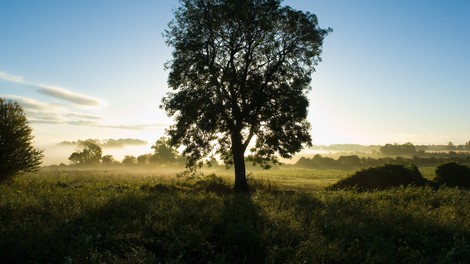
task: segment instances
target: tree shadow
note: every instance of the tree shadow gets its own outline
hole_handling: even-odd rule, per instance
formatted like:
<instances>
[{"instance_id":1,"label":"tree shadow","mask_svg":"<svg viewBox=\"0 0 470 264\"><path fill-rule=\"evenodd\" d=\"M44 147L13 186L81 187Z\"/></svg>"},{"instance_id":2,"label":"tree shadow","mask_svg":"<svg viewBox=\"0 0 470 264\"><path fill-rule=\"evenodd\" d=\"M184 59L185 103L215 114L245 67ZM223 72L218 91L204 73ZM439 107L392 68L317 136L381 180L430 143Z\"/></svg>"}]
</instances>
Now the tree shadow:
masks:
<instances>
[{"instance_id":1,"label":"tree shadow","mask_svg":"<svg viewBox=\"0 0 470 264\"><path fill-rule=\"evenodd\" d=\"M235 193L224 197L224 208L221 217L221 225L217 227L215 234L218 234L216 251L219 252L216 256L215 261L225 263L261 263L265 262L266 254L266 246L263 235L264 229L264 221L261 215L259 206L253 203L250 193Z\"/></svg>"},{"instance_id":2,"label":"tree shadow","mask_svg":"<svg viewBox=\"0 0 470 264\"><path fill-rule=\"evenodd\" d=\"M280 191L258 191L255 195L248 193L236 193L214 181L202 183L198 188L188 189L178 186L158 184L134 190L121 186L111 186L112 198L101 205L85 210L71 218L53 218L45 211L38 211L34 208L24 208L28 213L5 207L0 208L0 258L5 263L134 263L337 263L436 263L463 263L470 258L470 245L467 241L470 235L466 225L452 220L453 210L444 216L441 212L433 216L433 209L447 209L447 205L453 206L455 202L448 202L439 197L429 204L429 215L422 209L422 203L414 203L415 196L427 194L419 193L402 197L400 205L394 205L390 195L401 194L384 192L380 194L345 192L304 193ZM464 211L458 218L462 221L469 211ZM412 210L407 206L420 206ZM31 219L20 219L24 215Z\"/></svg>"},{"instance_id":3,"label":"tree shadow","mask_svg":"<svg viewBox=\"0 0 470 264\"><path fill-rule=\"evenodd\" d=\"M0 241L0 258L7 263L142 263L263 263L266 251L262 235L263 223L258 207L252 203L250 195L234 193L216 188L217 192L206 190L183 189L178 187L158 184L154 186L144 186L138 191L130 191L120 186L111 186L112 191L121 192L101 206L84 211L80 214L68 219L51 218L39 211L36 218L27 223L22 223L15 229L2 230ZM7 212L0 212L0 216L7 216ZM15 212L19 215L26 215L26 212ZM48 224L48 228L40 228Z\"/></svg>"}]
</instances>

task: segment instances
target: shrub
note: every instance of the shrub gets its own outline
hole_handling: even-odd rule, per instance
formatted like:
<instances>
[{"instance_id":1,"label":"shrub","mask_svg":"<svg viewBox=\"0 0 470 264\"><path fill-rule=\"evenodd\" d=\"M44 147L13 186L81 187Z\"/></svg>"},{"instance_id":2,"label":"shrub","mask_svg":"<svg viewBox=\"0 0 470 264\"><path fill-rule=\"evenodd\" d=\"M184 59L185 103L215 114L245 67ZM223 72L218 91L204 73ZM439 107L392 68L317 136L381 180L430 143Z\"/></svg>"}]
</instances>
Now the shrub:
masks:
<instances>
[{"instance_id":1,"label":"shrub","mask_svg":"<svg viewBox=\"0 0 470 264\"><path fill-rule=\"evenodd\" d=\"M470 168L466 166L458 164L454 162L449 162L451 163L446 163L438 166L435 172L436 175L435 180L438 184L444 184L450 187L463 187L470 188Z\"/></svg>"},{"instance_id":2,"label":"shrub","mask_svg":"<svg viewBox=\"0 0 470 264\"><path fill-rule=\"evenodd\" d=\"M367 169L357 172L353 175L334 184L329 187L330 190L343 189L351 189L356 188L359 190L374 190L379 189L381 190L395 187L413 185L421 186L425 184L426 180L422 176L417 167L414 165L408 167L401 165L389 165L391 164Z\"/></svg>"},{"instance_id":3,"label":"shrub","mask_svg":"<svg viewBox=\"0 0 470 264\"><path fill-rule=\"evenodd\" d=\"M212 192L215 193L220 194L224 194L231 193L231 189L229 184L226 180L221 177L219 177L214 174L209 174L196 181L193 187L193 190L198 191Z\"/></svg>"}]
</instances>

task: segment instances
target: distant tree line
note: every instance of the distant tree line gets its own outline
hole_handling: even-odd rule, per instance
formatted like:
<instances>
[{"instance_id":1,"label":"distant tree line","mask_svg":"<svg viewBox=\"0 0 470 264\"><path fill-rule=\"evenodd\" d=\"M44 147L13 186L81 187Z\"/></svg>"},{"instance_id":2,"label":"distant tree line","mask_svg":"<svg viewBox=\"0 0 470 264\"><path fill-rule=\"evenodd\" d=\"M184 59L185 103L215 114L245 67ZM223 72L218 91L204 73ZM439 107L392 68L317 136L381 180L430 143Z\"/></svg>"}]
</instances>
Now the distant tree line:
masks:
<instances>
[{"instance_id":1,"label":"distant tree line","mask_svg":"<svg viewBox=\"0 0 470 264\"><path fill-rule=\"evenodd\" d=\"M155 151L152 153L144 154L136 157L131 155L126 155L121 162L117 160L111 155L103 155L102 149L98 142L92 139L81 141L82 140L77 141L78 149L69 156L70 165L83 166L112 165L116 165L120 164L128 166L141 165L155 165L159 166L176 165L185 165L185 158L179 155L179 154L175 148L171 147L167 138L164 137L157 140L155 144L151 148Z\"/></svg>"},{"instance_id":2,"label":"distant tree line","mask_svg":"<svg viewBox=\"0 0 470 264\"><path fill-rule=\"evenodd\" d=\"M408 142L402 145L398 144L387 144L379 148L380 152L384 155L391 156L396 156L400 155L409 156L416 155L418 152L416 148L412 143Z\"/></svg>"},{"instance_id":3,"label":"distant tree line","mask_svg":"<svg viewBox=\"0 0 470 264\"><path fill-rule=\"evenodd\" d=\"M455 151L470 151L470 141L469 141L463 145L454 145L451 141L446 145L426 145L416 146L409 142L402 144L387 144L379 148L380 154L388 156L412 156L416 155L423 156L435 156L441 154L445 155L445 153L437 153L440 152L449 152L450 155L455 155Z\"/></svg>"},{"instance_id":4,"label":"distant tree line","mask_svg":"<svg viewBox=\"0 0 470 264\"><path fill-rule=\"evenodd\" d=\"M400 156L394 157L373 158L369 157L360 157L356 155L344 156L340 156L337 160L329 157L323 157L318 154L311 158L307 158L303 157L298 160L295 166L303 168L316 169L358 169L381 166L387 164L407 165L412 164L421 167L435 167L441 164L452 162L459 164L466 165L470 165L470 154L442 157L426 157L414 156L411 158L405 158Z\"/></svg>"},{"instance_id":5,"label":"distant tree line","mask_svg":"<svg viewBox=\"0 0 470 264\"><path fill-rule=\"evenodd\" d=\"M420 155L427 155L431 153L441 152L458 151L470 151L470 140L464 144L458 145L453 144L452 142L448 142L448 144L438 145L415 145L409 142L402 144L387 144L382 146L380 145L371 145L349 144L316 145L314 145L308 149L319 150L336 152L363 153L367 153L387 155L394 156L401 155L405 156Z\"/></svg>"}]
</instances>

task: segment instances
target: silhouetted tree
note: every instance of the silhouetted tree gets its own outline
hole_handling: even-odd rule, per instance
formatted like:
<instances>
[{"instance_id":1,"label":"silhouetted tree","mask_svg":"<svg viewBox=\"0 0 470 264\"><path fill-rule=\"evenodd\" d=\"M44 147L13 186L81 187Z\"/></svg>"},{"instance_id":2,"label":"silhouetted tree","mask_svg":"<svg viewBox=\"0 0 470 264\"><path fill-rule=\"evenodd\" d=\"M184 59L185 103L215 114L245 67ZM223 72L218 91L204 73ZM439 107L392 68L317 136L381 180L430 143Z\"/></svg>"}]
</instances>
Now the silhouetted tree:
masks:
<instances>
[{"instance_id":1,"label":"silhouetted tree","mask_svg":"<svg viewBox=\"0 0 470 264\"><path fill-rule=\"evenodd\" d=\"M93 140L86 140L84 141L78 141L78 148L80 149L70 155L69 160L70 160L72 164L79 165L99 165L102 158L102 150L100 146Z\"/></svg>"},{"instance_id":2,"label":"silhouetted tree","mask_svg":"<svg viewBox=\"0 0 470 264\"><path fill-rule=\"evenodd\" d=\"M451 163L447 163L439 165L434 173L436 174L435 181L441 184L446 184L447 186L454 187L458 186L459 187L463 187L470 188L470 168L464 165L461 165L454 162L449 162Z\"/></svg>"},{"instance_id":3,"label":"silhouetted tree","mask_svg":"<svg viewBox=\"0 0 470 264\"><path fill-rule=\"evenodd\" d=\"M33 147L33 142L32 130L29 125L22 107L16 102L7 100L0 98L0 182L11 178L14 174L19 172L34 171L41 164L43 157L43 151Z\"/></svg>"},{"instance_id":4,"label":"silhouetted tree","mask_svg":"<svg viewBox=\"0 0 470 264\"><path fill-rule=\"evenodd\" d=\"M127 165L133 165L137 163L137 158L134 156L130 155L126 155L122 161L122 164Z\"/></svg>"},{"instance_id":5,"label":"silhouetted tree","mask_svg":"<svg viewBox=\"0 0 470 264\"><path fill-rule=\"evenodd\" d=\"M301 150L303 144L311 145L310 125L306 119L309 102L306 95L310 88L311 75L320 59L322 41L331 29L326 30L319 28L317 17L313 14L281 6L279 0L181 0L182 5L175 11L175 17L165 33L168 45L174 47L173 58L167 65L170 70L168 83L173 92L168 93L162 101L162 106L169 116L174 116L176 123L168 131L173 146L183 145L188 167L201 164L203 158L219 154L226 164L235 164L235 190L247 190L244 154L252 139L256 137L256 143L251 151L250 161L267 168L269 163L278 161L276 155L290 159L293 154Z\"/></svg>"},{"instance_id":6,"label":"silhouetted tree","mask_svg":"<svg viewBox=\"0 0 470 264\"><path fill-rule=\"evenodd\" d=\"M350 156L341 156L338 158L338 162L341 168L347 168L351 169L353 168L357 168L361 167L361 158L360 158L356 155L352 155Z\"/></svg>"},{"instance_id":7,"label":"silhouetted tree","mask_svg":"<svg viewBox=\"0 0 470 264\"><path fill-rule=\"evenodd\" d=\"M397 144L387 144L381 147L380 148L380 152L384 155L394 156L397 155L408 155L412 156L417 154L417 152L416 148L412 143L408 142L406 143L401 145Z\"/></svg>"},{"instance_id":8,"label":"silhouetted tree","mask_svg":"<svg viewBox=\"0 0 470 264\"><path fill-rule=\"evenodd\" d=\"M161 165L174 163L177 159L178 152L171 145L171 143L169 139L165 137L162 137L156 141L155 145L152 145L151 148L154 149L154 153L150 159L152 164L159 164Z\"/></svg>"},{"instance_id":9,"label":"silhouetted tree","mask_svg":"<svg viewBox=\"0 0 470 264\"><path fill-rule=\"evenodd\" d=\"M140 165L148 165L150 161L150 159L152 155L153 154L144 154L137 157L137 164Z\"/></svg>"},{"instance_id":10,"label":"silhouetted tree","mask_svg":"<svg viewBox=\"0 0 470 264\"><path fill-rule=\"evenodd\" d=\"M451 142L448 142L447 146L447 150L456 150L456 146Z\"/></svg>"},{"instance_id":11,"label":"silhouetted tree","mask_svg":"<svg viewBox=\"0 0 470 264\"><path fill-rule=\"evenodd\" d=\"M106 155L102 157L102 164L106 165L110 165L115 163L114 157L111 155Z\"/></svg>"}]
</instances>

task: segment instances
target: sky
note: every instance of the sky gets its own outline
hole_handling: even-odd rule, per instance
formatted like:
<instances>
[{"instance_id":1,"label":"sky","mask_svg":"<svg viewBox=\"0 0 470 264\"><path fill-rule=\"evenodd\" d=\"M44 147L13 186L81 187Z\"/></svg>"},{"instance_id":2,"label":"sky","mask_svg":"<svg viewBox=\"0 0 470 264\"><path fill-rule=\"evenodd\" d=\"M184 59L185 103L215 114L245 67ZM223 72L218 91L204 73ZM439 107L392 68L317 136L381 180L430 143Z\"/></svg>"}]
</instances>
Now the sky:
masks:
<instances>
[{"instance_id":1,"label":"sky","mask_svg":"<svg viewBox=\"0 0 470 264\"><path fill-rule=\"evenodd\" d=\"M46 163L68 158L54 149L59 142L90 138L99 139L137 138L150 142L144 149L134 149L132 154L151 152L150 145L163 135L165 129L174 122L159 107L162 98L169 90L167 84L168 73L163 64L171 59L172 48L166 46L162 33L173 16L172 10L179 5L178 0L101 0L60 1L56 0L0 0L0 97L15 100L22 105L32 127L36 145L46 150ZM333 32L325 38L321 62L312 76L308 119L312 125L313 144L357 143L366 145L411 142L415 144L462 144L470 140L470 103L470 1L406 0L353 0L285 0L282 4L316 14L321 28L333 27Z\"/></svg>"}]
</instances>

